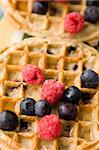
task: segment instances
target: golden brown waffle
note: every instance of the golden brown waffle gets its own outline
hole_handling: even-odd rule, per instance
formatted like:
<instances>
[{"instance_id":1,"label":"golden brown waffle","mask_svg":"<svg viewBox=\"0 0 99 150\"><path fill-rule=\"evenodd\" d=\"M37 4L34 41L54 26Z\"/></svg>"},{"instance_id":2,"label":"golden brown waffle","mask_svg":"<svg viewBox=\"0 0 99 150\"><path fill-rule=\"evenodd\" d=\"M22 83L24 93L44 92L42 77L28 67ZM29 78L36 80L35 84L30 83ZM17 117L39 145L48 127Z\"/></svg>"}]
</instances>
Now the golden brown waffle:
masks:
<instances>
[{"instance_id":1,"label":"golden brown waffle","mask_svg":"<svg viewBox=\"0 0 99 150\"><path fill-rule=\"evenodd\" d=\"M79 0L79 2L74 4L68 3L62 4L64 3L52 2L50 0L49 5L49 7L47 12L46 15L42 15L34 13L32 13L33 1L34 0L7 0L4 4L5 11L11 18L11 20L15 22L17 27L21 29L25 32L33 36L46 37L53 36L61 38L65 38L69 37L70 38L74 38L80 41L88 41L99 40L99 21L97 24L93 24L88 22L85 22L85 26L84 28L80 33L75 35L73 34L67 33L69 32L64 31L64 18L66 15L67 14L71 12L78 12L82 14L84 14L84 10L85 10L87 6L86 1L88 0Z\"/></svg>"},{"instance_id":2,"label":"golden brown waffle","mask_svg":"<svg viewBox=\"0 0 99 150\"><path fill-rule=\"evenodd\" d=\"M77 42L72 40L59 41L56 39L29 38L15 45L10 48L5 50L0 53L0 112L5 110L9 110L13 111L22 119L28 123L28 128L16 132L4 131L0 130L0 150L60 150L99 150L99 89L90 89L81 87L80 76L82 74L83 68L91 69L99 73L99 55L95 49L88 46L82 43ZM33 97L36 101L40 99L40 93L42 85L35 86L33 85L28 85L23 81L22 74L22 70L24 66L29 63L32 64L36 64L44 73L45 79L54 79L65 84L65 88L66 87L73 85L77 86L83 92L87 92L91 94L91 101L87 104L81 103L77 106L78 110L78 116L76 121L67 121L61 120L62 124L62 132L61 136L53 141L45 141L40 138L37 132L39 118L30 116L20 115L20 101L27 97ZM68 54L68 47L75 46L76 50L70 54ZM57 114L57 109L54 108L52 112ZM78 66L73 70L75 64Z\"/></svg>"}]
</instances>

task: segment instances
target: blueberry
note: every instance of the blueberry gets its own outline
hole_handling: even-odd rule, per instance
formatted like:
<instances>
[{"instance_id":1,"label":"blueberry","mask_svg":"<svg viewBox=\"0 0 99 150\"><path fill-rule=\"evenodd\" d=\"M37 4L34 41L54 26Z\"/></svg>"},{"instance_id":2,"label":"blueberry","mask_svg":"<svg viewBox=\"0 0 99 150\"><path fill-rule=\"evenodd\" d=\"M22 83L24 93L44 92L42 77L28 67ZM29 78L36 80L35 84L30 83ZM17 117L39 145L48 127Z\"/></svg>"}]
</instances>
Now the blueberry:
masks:
<instances>
[{"instance_id":1,"label":"blueberry","mask_svg":"<svg viewBox=\"0 0 99 150\"><path fill-rule=\"evenodd\" d=\"M61 119L68 120L75 120L77 115L77 109L75 105L70 103L68 103L62 102L64 103L60 103L58 109L59 116Z\"/></svg>"},{"instance_id":2,"label":"blueberry","mask_svg":"<svg viewBox=\"0 0 99 150\"><path fill-rule=\"evenodd\" d=\"M77 49L75 48L77 47L72 46L68 46L70 47L67 47L68 54L69 54Z\"/></svg>"},{"instance_id":3,"label":"blueberry","mask_svg":"<svg viewBox=\"0 0 99 150\"><path fill-rule=\"evenodd\" d=\"M73 68L73 71L77 70L78 66L77 64L74 64L72 70Z\"/></svg>"},{"instance_id":4,"label":"blueberry","mask_svg":"<svg viewBox=\"0 0 99 150\"><path fill-rule=\"evenodd\" d=\"M52 108L50 103L48 101L44 100L40 100L36 102L35 107L35 113L36 115L41 117L47 115L49 115L51 112L51 108Z\"/></svg>"},{"instance_id":5,"label":"blueberry","mask_svg":"<svg viewBox=\"0 0 99 150\"><path fill-rule=\"evenodd\" d=\"M85 70L82 74L80 78L81 78L81 83L82 87L89 88L96 88L98 86L99 82L98 74L92 70Z\"/></svg>"},{"instance_id":6,"label":"blueberry","mask_svg":"<svg viewBox=\"0 0 99 150\"><path fill-rule=\"evenodd\" d=\"M81 92L78 88L74 86L71 86L65 90L63 96L63 101L74 104L78 104L78 103L81 98Z\"/></svg>"},{"instance_id":7,"label":"blueberry","mask_svg":"<svg viewBox=\"0 0 99 150\"><path fill-rule=\"evenodd\" d=\"M91 94L86 92L82 92L82 99L85 104L88 104L90 102L92 95Z\"/></svg>"},{"instance_id":8,"label":"blueberry","mask_svg":"<svg viewBox=\"0 0 99 150\"><path fill-rule=\"evenodd\" d=\"M27 122L22 119L20 119L20 131L25 130L28 128L28 122Z\"/></svg>"},{"instance_id":9,"label":"blueberry","mask_svg":"<svg viewBox=\"0 0 99 150\"><path fill-rule=\"evenodd\" d=\"M34 2L33 9L33 13L35 13L45 15L47 13L48 7L48 3L46 2Z\"/></svg>"},{"instance_id":10,"label":"blueberry","mask_svg":"<svg viewBox=\"0 0 99 150\"><path fill-rule=\"evenodd\" d=\"M30 116L34 116L35 114L35 100L31 98L28 98L24 99L22 102L21 100L20 108L21 114Z\"/></svg>"},{"instance_id":11,"label":"blueberry","mask_svg":"<svg viewBox=\"0 0 99 150\"><path fill-rule=\"evenodd\" d=\"M18 125L18 119L17 115L13 112L6 110L0 113L0 129L1 129L5 131L14 131Z\"/></svg>"},{"instance_id":12,"label":"blueberry","mask_svg":"<svg viewBox=\"0 0 99 150\"><path fill-rule=\"evenodd\" d=\"M90 6L94 6L98 7L99 5L99 0L87 0L87 5Z\"/></svg>"},{"instance_id":13,"label":"blueberry","mask_svg":"<svg viewBox=\"0 0 99 150\"><path fill-rule=\"evenodd\" d=\"M99 10L94 6L89 6L91 7L87 7L84 13L85 20L92 23L97 23L95 22L99 21Z\"/></svg>"}]
</instances>

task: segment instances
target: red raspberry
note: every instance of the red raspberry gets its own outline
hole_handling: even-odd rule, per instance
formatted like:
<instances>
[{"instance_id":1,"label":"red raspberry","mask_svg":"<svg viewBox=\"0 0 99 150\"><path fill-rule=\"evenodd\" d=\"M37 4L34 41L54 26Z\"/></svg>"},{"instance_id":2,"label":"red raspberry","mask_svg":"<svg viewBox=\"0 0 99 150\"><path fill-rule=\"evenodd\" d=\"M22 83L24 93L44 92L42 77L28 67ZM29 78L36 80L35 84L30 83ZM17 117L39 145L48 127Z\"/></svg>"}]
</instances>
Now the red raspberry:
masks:
<instances>
[{"instance_id":1,"label":"red raspberry","mask_svg":"<svg viewBox=\"0 0 99 150\"><path fill-rule=\"evenodd\" d=\"M41 94L41 98L48 101L49 103L54 104L58 103L58 102L63 94L63 93L65 89L64 84L60 83L57 81L50 79L51 80L46 80L43 84Z\"/></svg>"},{"instance_id":2,"label":"red raspberry","mask_svg":"<svg viewBox=\"0 0 99 150\"><path fill-rule=\"evenodd\" d=\"M71 12L73 13L69 13L65 18L64 21L64 25L65 31L72 33L77 33L81 31L84 26L84 17L80 14L76 12Z\"/></svg>"},{"instance_id":3,"label":"red raspberry","mask_svg":"<svg viewBox=\"0 0 99 150\"><path fill-rule=\"evenodd\" d=\"M56 115L52 114L51 115L47 115L42 118L39 123L39 126L38 131L42 139L48 140L52 140L60 136L61 134L62 128L61 123L59 119Z\"/></svg>"},{"instance_id":4,"label":"red raspberry","mask_svg":"<svg viewBox=\"0 0 99 150\"><path fill-rule=\"evenodd\" d=\"M35 85L41 84L44 79L44 76L40 69L35 65L27 64L24 68L22 72L23 79L29 84L37 84Z\"/></svg>"}]
</instances>

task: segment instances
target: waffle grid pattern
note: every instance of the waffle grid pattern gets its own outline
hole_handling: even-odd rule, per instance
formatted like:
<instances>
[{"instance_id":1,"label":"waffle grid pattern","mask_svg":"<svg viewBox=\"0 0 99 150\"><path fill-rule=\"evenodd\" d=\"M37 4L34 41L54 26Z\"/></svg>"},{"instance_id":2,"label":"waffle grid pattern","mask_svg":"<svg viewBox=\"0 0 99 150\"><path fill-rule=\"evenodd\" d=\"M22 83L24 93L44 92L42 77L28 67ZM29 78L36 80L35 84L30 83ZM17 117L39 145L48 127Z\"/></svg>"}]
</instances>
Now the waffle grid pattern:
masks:
<instances>
[{"instance_id":1,"label":"waffle grid pattern","mask_svg":"<svg viewBox=\"0 0 99 150\"><path fill-rule=\"evenodd\" d=\"M96 67L98 60L98 55L96 56L97 52L88 46L69 40L64 41L66 42L61 42L57 40L47 40L35 38L31 39L24 40L24 41L4 51L0 55L0 111L7 110L7 109L16 112L20 118L27 122L28 122L28 128L24 130L18 130L15 132L10 132L0 131L0 149L3 150L27 150L25 149L34 150L92 150L98 150L99 148L99 106L98 108L99 102L99 89L92 89L82 88L80 81L80 76L83 70L83 66L87 66L88 61L92 55L94 58L90 64L89 68L94 70L99 73L99 68ZM80 88L82 92L87 92L91 94L91 102L87 104L80 103L77 107L78 111L78 116L75 122L73 121L62 121L63 129L61 137L53 141L48 142L41 139L37 133L37 127L39 119L38 117L34 117L22 115L20 115L20 101L26 97L31 97L36 100L40 100L40 93L42 85L36 86L32 85L28 85L23 81L22 76L22 69L27 63L34 64L38 65L40 69L44 72L45 79L55 79L65 84L66 88L71 85L75 85ZM75 53L68 53L68 47L72 45L76 47ZM74 72L73 68L75 63L78 67ZM53 113L57 114L56 108L52 110L52 114Z\"/></svg>"},{"instance_id":2,"label":"waffle grid pattern","mask_svg":"<svg viewBox=\"0 0 99 150\"><path fill-rule=\"evenodd\" d=\"M34 13L32 13L33 5L34 1L32 0L8 0L8 4L6 1L4 8L5 8L5 12L7 12L7 13L16 24L17 27L21 29L25 32L33 36L43 37L43 38L51 36L49 37L52 37L53 36L61 38L74 38L80 41L91 41L91 42L95 40L96 42L99 38L99 22L96 24L92 24L88 22L85 22L85 26L83 30L78 34L75 35L71 34L67 33L69 32L64 31L64 18L68 13L76 11L82 14L84 14L84 10L85 10L87 6L86 3L87 3L86 0L81 0L81 2L75 4L67 3L65 4L61 3L49 2L49 7L47 12L46 15L42 15Z\"/></svg>"}]
</instances>

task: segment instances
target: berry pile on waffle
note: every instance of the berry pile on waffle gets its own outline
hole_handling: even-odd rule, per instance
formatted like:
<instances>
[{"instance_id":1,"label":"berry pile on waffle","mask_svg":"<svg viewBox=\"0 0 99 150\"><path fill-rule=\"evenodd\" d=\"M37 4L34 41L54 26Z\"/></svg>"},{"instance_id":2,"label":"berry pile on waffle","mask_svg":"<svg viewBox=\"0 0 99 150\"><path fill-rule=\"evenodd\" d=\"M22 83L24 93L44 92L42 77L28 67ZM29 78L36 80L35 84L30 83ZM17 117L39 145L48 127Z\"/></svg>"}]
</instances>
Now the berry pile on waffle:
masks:
<instances>
[{"instance_id":1,"label":"berry pile on waffle","mask_svg":"<svg viewBox=\"0 0 99 150\"><path fill-rule=\"evenodd\" d=\"M96 42L99 38L99 2L96 0L97 1L89 0L73 0L75 1L68 0L63 3L62 1L58 2L58 0L54 0L57 2L51 2L53 1L47 2L41 2L30 0L8 0L4 3L4 7L5 11L16 24L17 27L21 29L26 33L30 35L35 36L43 37L43 38L51 36L51 37L55 36L61 38L74 38L80 41L89 42Z\"/></svg>"},{"instance_id":2,"label":"berry pile on waffle","mask_svg":"<svg viewBox=\"0 0 99 150\"><path fill-rule=\"evenodd\" d=\"M68 150L99 150L99 79L98 75L99 71L99 55L97 51L93 48L86 45L82 43L77 42L73 40L66 39L65 41L60 40L47 38L45 39L35 37L33 38L29 38L5 50L0 53L0 121L0 150Z\"/></svg>"}]
</instances>

